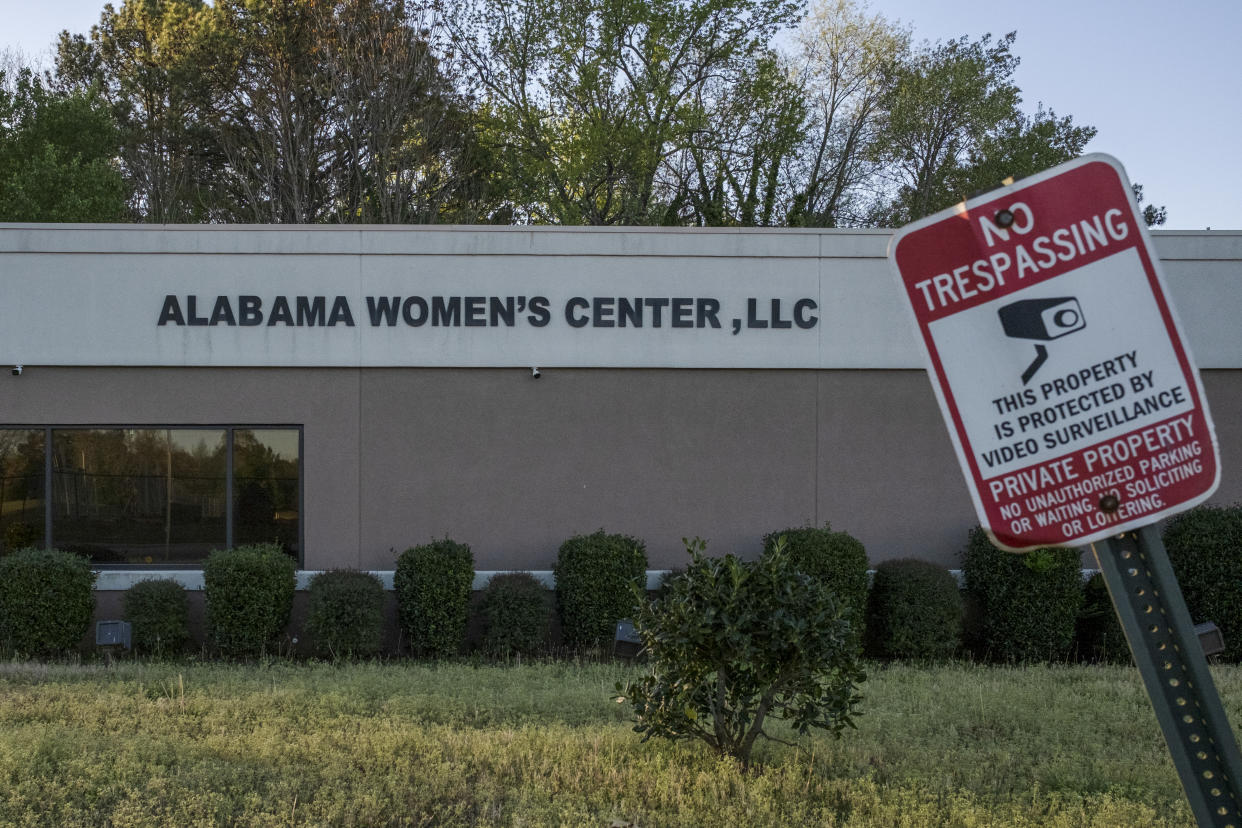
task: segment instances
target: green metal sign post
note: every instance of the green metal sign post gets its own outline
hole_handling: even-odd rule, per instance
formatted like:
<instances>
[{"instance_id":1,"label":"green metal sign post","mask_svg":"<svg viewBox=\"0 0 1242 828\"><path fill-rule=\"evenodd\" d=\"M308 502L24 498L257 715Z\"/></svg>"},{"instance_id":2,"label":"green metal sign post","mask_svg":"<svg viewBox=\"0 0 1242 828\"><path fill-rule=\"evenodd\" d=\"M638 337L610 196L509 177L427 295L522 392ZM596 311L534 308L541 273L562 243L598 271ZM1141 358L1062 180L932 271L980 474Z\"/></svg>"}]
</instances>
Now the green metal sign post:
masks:
<instances>
[{"instance_id":1,"label":"green metal sign post","mask_svg":"<svg viewBox=\"0 0 1242 828\"><path fill-rule=\"evenodd\" d=\"M1153 524L1090 545L1102 573L1197 823L1203 828L1242 828L1242 758L1162 541Z\"/></svg>"}]
</instances>

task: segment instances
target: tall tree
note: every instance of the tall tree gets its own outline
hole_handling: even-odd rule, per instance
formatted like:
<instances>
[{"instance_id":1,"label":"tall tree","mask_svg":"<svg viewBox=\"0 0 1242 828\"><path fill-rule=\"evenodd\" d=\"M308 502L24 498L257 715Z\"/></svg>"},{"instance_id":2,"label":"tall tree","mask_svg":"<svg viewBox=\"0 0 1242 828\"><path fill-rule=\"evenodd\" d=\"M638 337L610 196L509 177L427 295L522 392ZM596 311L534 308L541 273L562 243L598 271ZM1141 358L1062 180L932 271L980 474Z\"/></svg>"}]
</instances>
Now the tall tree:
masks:
<instances>
[{"instance_id":1,"label":"tall tree","mask_svg":"<svg viewBox=\"0 0 1242 828\"><path fill-rule=\"evenodd\" d=\"M804 140L791 171L789 224L817 226L846 226L863 221L869 206L874 179L879 173L886 101L894 87L899 67L908 54L909 32L878 14L872 15L852 0L824 0L813 7L795 38L796 48L792 62L805 95L809 118L802 129Z\"/></svg>"},{"instance_id":2,"label":"tall tree","mask_svg":"<svg viewBox=\"0 0 1242 828\"><path fill-rule=\"evenodd\" d=\"M476 0L461 5L451 17L453 46L472 76L481 100L489 137L504 163L518 220L572 224L657 224L677 220L682 201L677 197L688 166L669 162L674 157L709 140L722 125L709 84L722 79L730 83L746 75L763 55L774 32L792 22L799 6L795 0Z\"/></svg>"},{"instance_id":3,"label":"tall tree","mask_svg":"<svg viewBox=\"0 0 1242 828\"><path fill-rule=\"evenodd\" d=\"M90 222L123 221L128 215L124 180L113 162L118 148L118 133L103 102L92 92L50 90L30 69L23 69L13 82L0 70L0 221L45 222Z\"/></svg>"},{"instance_id":4,"label":"tall tree","mask_svg":"<svg viewBox=\"0 0 1242 828\"><path fill-rule=\"evenodd\" d=\"M236 206L233 219L276 222L470 220L478 216L478 172L473 147L471 119L442 73L422 32L414 28L405 0L219 0L216 6L224 34L215 66L212 123L228 161L225 183Z\"/></svg>"},{"instance_id":5,"label":"tall tree","mask_svg":"<svg viewBox=\"0 0 1242 828\"><path fill-rule=\"evenodd\" d=\"M679 178L670 183L677 193L669 211L672 221L684 215L694 225L768 226L785 223L787 208L785 172L801 140L806 111L803 96L782 62L775 54L755 60L752 71L737 79L712 79L698 101L701 110L714 112L710 126L694 137L680 154L672 156L672 162L680 166Z\"/></svg>"},{"instance_id":6,"label":"tall tree","mask_svg":"<svg viewBox=\"0 0 1242 828\"><path fill-rule=\"evenodd\" d=\"M321 57L329 35L331 0L222 0L217 5L222 33L213 73L212 123L228 161L224 184L233 207L232 220L279 223L312 223L326 218L334 209L330 170L334 139L331 121L331 103L325 93Z\"/></svg>"},{"instance_id":7,"label":"tall tree","mask_svg":"<svg viewBox=\"0 0 1242 828\"><path fill-rule=\"evenodd\" d=\"M209 5L200 0L125 0L118 11L108 4L89 36L62 34L57 59L57 81L65 89L101 88L122 128L122 170L133 186L135 213L148 221L383 222L474 220L482 214L483 181L471 113L450 85L404 0L221 0Z\"/></svg>"},{"instance_id":8,"label":"tall tree","mask_svg":"<svg viewBox=\"0 0 1242 828\"><path fill-rule=\"evenodd\" d=\"M109 103L120 130L122 169L132 189L133 211L144 220L159 223L199 221L213 216L212 189L221 161L218 146L206 122L208 97L203 73L213 62L214 10L199 0L125 0L118 10L108 3L88 36L60 33L56 58L56 79L64 88L80 90L98 88Z\"/></svg>"},{"instance_id":9,"label":"tall tree","mask_svg":"<svg viewBox=\"0 0 1242 828\"><path fill-rule=\"evenodd\" d=\"M388 223L480 220L487 217L486 158L477 144L473 115L448 80L423 31L412 26L404 2L359 3L339 5L328 24L330 33L322 55L325 94L333 102L332 117L335 129L333 184L337 206L334 220Z\"/></svg>"},{"instance_id":10,"label":"tall tree","mask_svg":"<svg viewBox=\"0 0 1242 828\"><path fill-rule=\"evenodd\" d=\"M949 182L998 125L1011 122L1021 100L1018 87L1011 80L1020 59L1010 52L1017 33L1010 33L994 42L989 34L973 42L964 37L915 52L898 71L895 84L886 102L887 113L880 150L888 186L894 197L874 216L882 223L900 225L957 201Z\"/></svg>"},{"instance_id":11,"label":"tall tree","mask_svg":"<svg viewBox=\"0 0 1242 828\"><path fill-rule=\"evenodd\" d=\"M1071 117L1058 118L1055 113L1042 107L1029 117L1016 109L1005 119L993 127L966 154L965 158L945 171L943 182L945 204L959 202L975 194L998 187L1007 178L1022 178L1077 157L1098 131L1092 126L1074 126Z\"/></svg>"},{"instance_id":12,"label":"tall tree","mask_svg":"<svg viewBox=\"0 0 1242 828\"><path fill-rule=\"evenodd\" d=\"M1142 213L1146 226L1151 227L1161 226L1167 222L1167 209L1164 205L1157 207L1153 204L1142 205L1145 198L1143 185L1139 183L1132 183L1132 188L1136 202L1142 209Z\"/></svg>"}]
</instances>

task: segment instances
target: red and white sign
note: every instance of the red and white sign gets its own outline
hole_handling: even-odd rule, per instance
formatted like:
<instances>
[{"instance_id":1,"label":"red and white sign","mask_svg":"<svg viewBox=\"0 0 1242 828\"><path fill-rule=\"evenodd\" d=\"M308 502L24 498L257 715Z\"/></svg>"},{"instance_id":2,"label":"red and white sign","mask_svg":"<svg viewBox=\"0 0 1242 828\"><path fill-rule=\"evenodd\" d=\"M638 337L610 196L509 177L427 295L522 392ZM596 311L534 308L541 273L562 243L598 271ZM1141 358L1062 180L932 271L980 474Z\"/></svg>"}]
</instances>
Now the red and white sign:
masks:
<instances>
[{"instance_id":1,"label":"red and white sign","mask_svg":"<svg viewBox=\"0 0 1242 828\"><path fill-rule=\"evenodd\" d=\"M1215 434L1196 369L1183 340L1146 231L1121 164L1107 155L1082 157L904 227L892 240L889 251L927 353L928 370L982 524L999 546L1019 552L1044 546L1079 546L1153 522L1204 501L1219 485L1219 465Z\"/></svg>"}]
</instances>

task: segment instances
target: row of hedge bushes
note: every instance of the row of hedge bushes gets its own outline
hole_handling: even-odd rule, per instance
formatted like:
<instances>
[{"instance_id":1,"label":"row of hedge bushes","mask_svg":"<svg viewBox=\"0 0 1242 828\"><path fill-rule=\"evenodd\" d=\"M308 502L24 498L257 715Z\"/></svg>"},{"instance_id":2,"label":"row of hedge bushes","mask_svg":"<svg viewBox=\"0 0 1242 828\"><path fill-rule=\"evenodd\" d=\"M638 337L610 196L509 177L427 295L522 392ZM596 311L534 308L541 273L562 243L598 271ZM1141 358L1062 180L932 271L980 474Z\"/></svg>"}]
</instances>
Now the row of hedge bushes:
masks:
<instances>
[{"instance_id":1,"label":"row of hedge bushes","mask_svg":"<svg viewBox=\"0 0 1242 828\"><path fill-rule=\"evenodd\" d=\"M296 583L295 563L276 546L254 545L211 553L203 567L207 628L211 641L225 657L252 658L277 649L290 618ZM616 620L633 617L646 584L647 556L642 540L601 530L564 541L555 564L555 600L565 646L576 652L604 649L612 642ZM75 650L90 624L94 575L83 558L66 552L23 550L5 557L3 565L24 575L5 579L14 589L0 585L0 642L6 651L38 656ZM401 631L411 652L419 656L437 658L460 653L465 642L474 573L470 546L445 538L407 550L397 559L394 581ZM306 629L323 654L336 657L373 655L382 647L384 592L379 580L365 572L335 571L316 574L309 587ZM515 573L494 577L479 599L483 650L501 656L539 652L544 647L549 621L545 589L529 574ZM866 553L861 543L847 534L824 529L796 528L764 538L765 551L784 536L789 556L806 572L824 582L858 613L867 595ZM150 580L132 586L124 596L124 615L132 624L134 648L151 655L181 652L189 642L188 605L184 589L171 580ZM58 584L54 591L34 587L38 581Z\"/></svg>"},{"instance_id":2,"label":"row of hedge bushes","mask_svg":"<svg viewBox=\"0 0 1242 828\"><path fill-rule=\"evenodd\" d=\"M796 568L828 586L852 613L854 643L876 658L942 659L966 650L983 659L1007 662L1126 659L1129 653L1099 576L1083 585L1078 551L1046 548L1020 556L996 549L979 528L971 532L962 559L963 586L944 568L924 561L901 560L879 563L869 586L865 548L856 538L825 528L794 527L763 538L764 556L781 543ZM0 559L0 645L4 650L38 657L75 649L91 622L94 574L84 559L61 551L27 549ZM225 657L253 658L278 646L290 616L296 581L295 563L276 546L258 545L213 553L203 567L209 637ZM555 567L555 600L566 646L576 652L609 646L616 620L633 616L646 582L647 558L642 540L601 531L568 539L561 547ZM446 538L408 550L398 558L394 581L402 633L411 651L426 658L460 653L465 643L474 571L471 547ZM1231 610L1242 596L1242 508L1200 507L1172 520L1164 539L1195 621L1214 620L1223 630L1231 658L1238 658L1240 625ZM378 654L382 642L384 593L381 581L365 572L335 571L317 574L309 588L306 629L325 656L356 657ZM480 596L481 648L496 656L537 653L544 648L550 619L545 590L529 573L497 575ZM133 624L134 648L150 654L180 653L190 641L186 593L176 582L156 580L137 584L124 595L124 614Z\"/></svg>"},{"instance_id":3,"label":"row of hedge bushes","mask_svg":"<svg viewBox=\"0 0 1242 828\"><path fill-rule=\"evenodd\" d=\"M992 660L1012 662L1075 658L1092 661L1129 661L1130 653L1102 576L1097 574L1082 585L1079 552L1071 549L1043 549L1017 556L993 548L982 531L974 530L962 561L967 624L966 645L978 656ZM1200 506L1175 516L1163 528L1163 542L1193 623L1213 622L1220 628L1226 647L1220 658L1232 662L1242 661L1242 557L1242 506Z\"/></svg>"}]
</instances>

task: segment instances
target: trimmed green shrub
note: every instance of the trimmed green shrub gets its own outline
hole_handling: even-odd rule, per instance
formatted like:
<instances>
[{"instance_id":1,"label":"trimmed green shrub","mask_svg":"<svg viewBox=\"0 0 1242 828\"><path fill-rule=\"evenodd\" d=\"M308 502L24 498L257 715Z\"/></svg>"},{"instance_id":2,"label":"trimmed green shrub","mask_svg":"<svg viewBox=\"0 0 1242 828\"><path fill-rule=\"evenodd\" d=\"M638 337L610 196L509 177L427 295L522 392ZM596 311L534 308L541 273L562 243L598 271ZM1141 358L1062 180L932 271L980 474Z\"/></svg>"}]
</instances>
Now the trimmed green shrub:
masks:
<instances>
[{"instance_id":1,"label":"trimmed green shrub","mask_svg":"<svg viewBox=\"0 0 1242 828\"><path fill-rule=\"evenodd\" d=\"M976 527L971 531L962 560L964 596L977 615L967 641L982 659L1008 663L1059 661L1066 658L1072 646L1077 617L1083 601L1080 553L1075 549L1043 548L1019 555L995 548L982 528Z\"/></svg>"},{"instance_id":2,"label":"trimmed green shrub","mask_svg":"<svg viewBox=\"0 0 1242 828\"><path fill-rule=\"evenodd\" d=\"M647 560L644 541L620 534L607 534L601 529L592 534L573 536L561 545L554 569L556 581L555 590L565 643L573 649L583 650L605 646L613 640L616 621L633 617L638 605L638 596L646 587Z\"/></svg>"},{"instance_id":3,"label":"trimmed green shrub","mask_svg":"<svg viewBox=\"0 0 1242 828\"><path fill-rule=\"evenodd\" d=\"M59 655L75 651L89 628L94 610L93 587L97 576L84 558L63 551L26 548L0 558L0 644L6 652L31 657Z\"/></svg>"},{"instance_id":4,"label":"trimmed green shrub","mask_svg":"<svg viewBox=\"0 0 1242 828\"><path fill-rule=\"evenodd\" d=\"M1242 661L1242 565L1242 505L1228 507L1200 506L1174 517L1166 526L1163 536L1164 543L1192 619L1193 623L1214 622L1220 629L1224 638L1225 650L1221 657L1232 662Z\"/></svg>"},{"instance_id":5,"label":"trimmed green shrub","mask_svg":"<svg viewBox=\"0 0 1242 828\"><path fill-rule=\"evenodd\" d=\"M138 582L126 590L123 599L123 616L131 625L132 646L136 652L162 657L180 654L189 642L188 600L185 588L179 582L169 579L149 579Z\"/></svg>"},{"instance_id":6,"label":"trimmed green shrub","mask_svg":"<svg viewBox=\"0 0 1242 828\"><path fill-rule=\"evenodd\" d=\"M409 549L399 556L394 579L401 625L409 637L411 647L416 654L429 657L449 657L459 652L464 642L474 575L473 557L470 546L446 538Z\"/></svg>"},{"instance_id":7,"label":"trimmed green shrub","mask_svg":"<svg viewBox=\"0 0 1242 828\"><path fill-rule=\"evenodd\" d=\"M1076 649L1080 660L1095 663L1129 663L1133 659L1102 574L1096 573L1084 584L1084 602L1077 621L1076 636Z\"/></svg>"},{"instance_id":8,"label":"trimmed green shrub","mask_svg":"<svg viewBox=\"0 0 1242 828\"><path fill-rule=\"evenodd\" d=\"M540 651L544 644L549 624L549 610L546 600L547 589L533 576L525 571L495 575L482 592L479 611L483 621L483 649L491 655L506 657L513 655L531 655Z\"/></svg>"},{"instance_id":9,"label":"trimmed green shrub","mask_svg":"<svg viewBox=\"0 0 1242 828\"><path fill-rule=\"evenodd\" d=\"M273 646L289 621L296 584L296 564L277 544L255 544L211 553L203 565L207 624L210 635L225 657L251 658L263 655Z\"/></svg>"},{"instance_id":10,"label":"trimmed green shrub","mask_svg":"<svg viewBox=\"0 0 1242 828\"><path fill-rule=\"evenodd\" d=\"M9 522L4 531L4 553L10 553L23 548L34 547L42 540L42 529L37 529L31 524L19 521Z\"/></svg>"},{"instance_id":11,"label":"trimmed green shrub","mask_svg":"<svg viewBox=\"0 0 1242 828\"><path fill-rule=\"evenodd\" d=\"M961 644L963 611L963 603L956 579L946 568L924 560L901 559L881 562L876 568L867 606L866 625L867 652L875 658L924 660L945 660L955 655Z\"/></svg>"},{"instance_id":12,"label":"trimmed green shrub","mask_svg":"<svg viewBox=\"0 0 1242 828\"><path fill-rule=\"evenodd\" d=\"M378 577L367 572L336 570L317 573L310 581L308 593L307 629L318 651L334 659L375 656L382 646L384 594L383 584Z\"/></svg>"},{"instance_id":13,"label":"trimmed green shrub","mask_svg":"<svg viewBox=\"0 0 1242 828\"><path fill-rule=\"evenodd\" d=\"M857 713L858 685L865 679L849 621L851 612L823 583L796 569L778 544L758 561L743 561L730 554L722 558L704 558L705 543L698 539L686 542L693 561L685 572L666 581L663 595L643 604L634 620L649 658L649 674L618 689L633 708L642 738L700 739L722 756L731 756L748 765L756 737L765 736L765 717L788 720L796 732L805 735L813 726L839 735Z\"/></svg>"},{"instance_id":14,"label":"trimmed green shrub","mask_svg":"<svg viewBox=\"0 0 1242 828\"><path fill-rule=\"evenodd\" d=\"M828 523L821 528L808 526L792 528L770 533L763 538L764 554L770 554L779 538L784 538L786 551L795 568L814 578L834 592L843 603L853 611L853 627L856 644L861 647L868 590L868 562L864 544L844 531L832 531Z\"/></svg>"}]
</instances>

